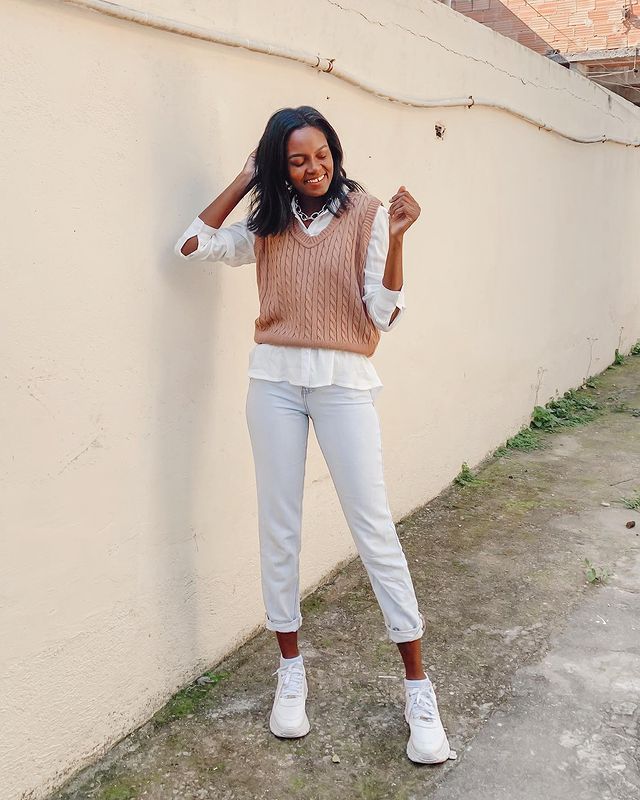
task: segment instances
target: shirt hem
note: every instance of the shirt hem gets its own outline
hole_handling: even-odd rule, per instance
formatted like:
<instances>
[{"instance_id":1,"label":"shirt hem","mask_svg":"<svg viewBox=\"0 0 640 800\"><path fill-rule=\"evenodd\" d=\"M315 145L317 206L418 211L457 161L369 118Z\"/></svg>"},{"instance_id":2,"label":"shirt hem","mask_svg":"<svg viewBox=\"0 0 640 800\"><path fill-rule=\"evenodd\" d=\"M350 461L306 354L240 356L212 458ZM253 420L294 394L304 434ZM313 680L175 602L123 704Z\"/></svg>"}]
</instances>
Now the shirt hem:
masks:
<instances>
[{"instance_id":1,"label":"shirt hem","mask_svg":"<svg viewBox=\"0 0 640 800\"><path fill-rule=\"evenodd\" d=\"M338 379L327 382L312 382L306 383L291 377L278 377L275 375L262 372L258 370L253 369L248 371L247 376L259 379L274 381L274 382L285 381L296 386L302 386L310 388L318 388L322 386L337 385L349 388L365 390L384 387L381 381L371 383L365 381L366 385L357 384L346 379Z\"/></svg>"}]
</instances>

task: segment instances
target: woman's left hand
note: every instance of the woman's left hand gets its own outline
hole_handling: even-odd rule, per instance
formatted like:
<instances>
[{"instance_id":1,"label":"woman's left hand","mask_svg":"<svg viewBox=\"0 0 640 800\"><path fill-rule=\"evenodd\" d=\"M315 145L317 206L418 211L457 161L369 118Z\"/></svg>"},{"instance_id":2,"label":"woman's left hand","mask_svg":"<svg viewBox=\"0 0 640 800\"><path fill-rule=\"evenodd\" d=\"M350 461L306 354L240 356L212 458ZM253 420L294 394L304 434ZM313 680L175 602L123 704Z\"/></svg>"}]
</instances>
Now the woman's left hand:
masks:
<instances>
[{"instance_id":1,"label":"woman's left hand","mask_svg":"<svg viewBox=\"0 0 640 800\"><path fill-rule=\"evenodd\" d=\"M409 192L404 185L401 185L390 201L389 214L389 230L390 236L401 237L420 215L421 209L418 203Z\"/></svg>"}]
</instances>

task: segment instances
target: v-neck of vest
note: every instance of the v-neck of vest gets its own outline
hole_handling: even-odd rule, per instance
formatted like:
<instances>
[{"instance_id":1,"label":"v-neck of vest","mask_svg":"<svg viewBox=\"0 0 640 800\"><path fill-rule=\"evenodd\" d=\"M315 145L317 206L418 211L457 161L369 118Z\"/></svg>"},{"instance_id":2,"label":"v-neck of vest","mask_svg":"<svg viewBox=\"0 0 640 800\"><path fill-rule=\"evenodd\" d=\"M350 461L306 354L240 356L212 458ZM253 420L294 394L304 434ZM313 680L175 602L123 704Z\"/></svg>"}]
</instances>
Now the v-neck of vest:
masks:
<instances>
[{"instance_id":1,"label":"v-neck of vest","mask_svg":"<svg viewBox=\"0 0 640 800\"><path fill-rule=\"evenodd\" d=\"M319 234L311 235L304 231L296 221L292 228L292 234L304 247L312 247L318 244L329 235L345 216L346 210L343 211L340 217L333 215L332 219L324 229Z\"/></svg>"}]
</instances>

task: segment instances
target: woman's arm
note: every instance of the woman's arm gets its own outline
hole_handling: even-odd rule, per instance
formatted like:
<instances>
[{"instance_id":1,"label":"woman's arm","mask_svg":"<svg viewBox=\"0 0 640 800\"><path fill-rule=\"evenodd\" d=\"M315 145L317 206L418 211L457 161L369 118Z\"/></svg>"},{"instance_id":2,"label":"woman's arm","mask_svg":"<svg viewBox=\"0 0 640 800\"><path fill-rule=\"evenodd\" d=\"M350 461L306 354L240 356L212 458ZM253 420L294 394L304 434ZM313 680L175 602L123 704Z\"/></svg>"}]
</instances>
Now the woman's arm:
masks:
<instances>
[{"instance_id":1,"label":"woman's arm","mask_svg":"<svg viewBox=\"0 0 640 800\"><path fill-rule=\"evenodd\" d=\"M385 207L380 205L374 218L366 257L364 275L364 289L363 300L367 308L368 313L375 326L381 331L388 332L399 323L405 308L403 287L396 291L387 287L382 283L389 250L389 213Z\"/></svg>"},{"instance_id":2,"label":"woman's arm","mask_svg":"<svg viewBox=\"0 0 640 800\"><path fill-rule=\"evenodd\" d=\"M234 267L255 263L255 234L247 228L247 217L231 225L216 229L205 224L200 217L196 217L180 237L174 247L175 254L183 260L209 260L222 263ZM182 247L192 237L196 239L197 243L196 249L186 256L182 251Z\"/></svg>"},{"instance_id":3,"label":"woman's arm","mask_svg":"<svg viewBox=\"0 0 640 800\"><path fill-rule=\"evenodd\" d=\"M389 244L382 284L385 288L398 291L403 287L403 238L406 231L420 215L420 206L406 189L406 187L402 185L390 201L389 216ZM390 322L394 321L400 310L396 309L392 314Z\"/></svg>"},{"instance_id":4,"label":"woman's arm","mask_svg":"<svg viewBox=\"0 0 640 800\"><path fill-rule=\"evenodd\" d=\"M402 234L389 237L389 245L382 283L385 288L396 291L402 290L403 282L403 264L402 255L403 241ZM400 308L395 308L389 320L391 325L400 312Z\"/></svg>"},{"instance_id":5,"label":"woman's arm","mask_svg":"<svg viewBox=\"0 0 640 800\"><path fill-rule=\"evenodd\" d=\"M254 174L255 164L255 149L248 158L242 170L227 188L219 195L198 216L205 225L218 230L229 215L247 193L249 186ZM198 242L197 235L193 235L183 244L180 251L184 256L188 256L198 248Z\"/></svg>"}]
</instances>

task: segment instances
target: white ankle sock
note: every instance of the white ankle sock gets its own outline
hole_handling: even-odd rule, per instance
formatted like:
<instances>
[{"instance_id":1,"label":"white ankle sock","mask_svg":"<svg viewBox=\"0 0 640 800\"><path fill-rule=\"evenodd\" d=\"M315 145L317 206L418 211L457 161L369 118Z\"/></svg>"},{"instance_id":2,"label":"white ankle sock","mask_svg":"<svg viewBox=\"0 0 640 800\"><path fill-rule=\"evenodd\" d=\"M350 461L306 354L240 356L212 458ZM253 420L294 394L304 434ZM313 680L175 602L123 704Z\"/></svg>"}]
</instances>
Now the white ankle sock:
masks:
<instances>
[{"instance_id":1,"label":"white ankle sock","mask_svg":"<svg viewBox=\"0 0 640 800\"><path fill-rule=\"evenodd\" d=\"M416 680L404 679L405 688L408 690L416 688L422 688L426 687L430 684L430 680L428 676L423 679Z\"/></svg>"},{"instance_id":2,"label":"white ankle sock","mask_svg":"<svg viewBox=\"0 0 640 800\"><path fill-rule=\"evenodd\" d=\"M280 656L280 666L288 666L298 662L303 663L303 659L300 653L298 656L291 658L286 659Z\"/></svg>"}]
</instances>

